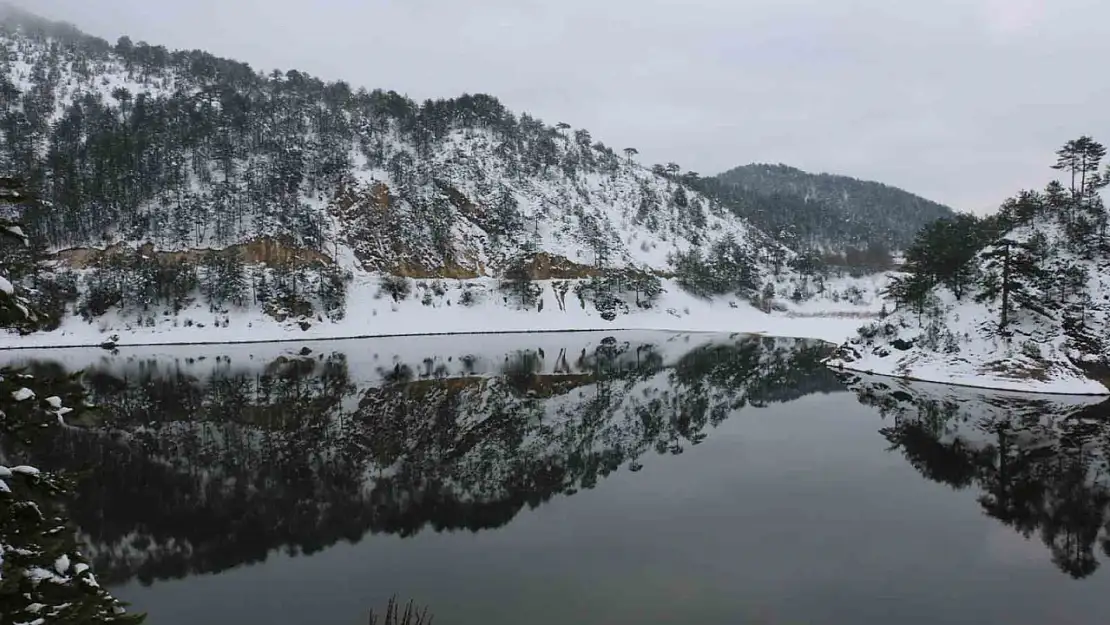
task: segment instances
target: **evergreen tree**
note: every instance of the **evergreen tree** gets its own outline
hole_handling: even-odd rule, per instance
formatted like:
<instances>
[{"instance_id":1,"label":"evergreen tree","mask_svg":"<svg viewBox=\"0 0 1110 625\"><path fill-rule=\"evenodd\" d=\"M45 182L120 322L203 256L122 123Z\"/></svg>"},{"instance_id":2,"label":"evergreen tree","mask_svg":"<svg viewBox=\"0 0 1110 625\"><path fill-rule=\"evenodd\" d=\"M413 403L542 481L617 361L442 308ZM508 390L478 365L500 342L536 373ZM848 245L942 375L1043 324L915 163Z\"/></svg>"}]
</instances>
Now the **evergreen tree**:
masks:
<instances>
[{"instance_id":1,"label":"evergreen tree","mask_svg":"<svg viewBox=\"0 0 1110 625\"><path fill-rule=\"evenodd\" d=\"M1052 168L1070 173L1070 189L1073 194L1080 197L1085 197L1091 192L1092 186L1098 182L1098 171L1101 161L1106 155L1106 148L1088 136L1082 136L1076 139L1068 141L1057 153L1057 162Z\"/></svg>"},{"instance_id":2,"label":"evergreen tree","mask_svg":"<svg viewBox=\"0 0 1110 625\"><path fill-rule=\"evenodd\" d=\"M318 295L325 313L333 320L341 320L345 315L345 309L347 289L347 283L351 277L348 273L343 272L338 265L329 265L321 270L318 291Z\"/></svg>"},{"instance_id":3,"label":"evergreen tree","mask_svg":"<svg viewBox=\"0 0 1110 625\"><path fill-rule=\"evenodd\" d=\"M497 201L494 208L495 224L494 230L497 235L510 238L523 229L523 219L519 211L518 201L508 186L502 186L499 191Z\"/></svg>"},{"instance_id":4,"label":"evergreen tree","mask_svg":"<svg viewBox=\"0 0 1110 625\"><path fill-rule=\"evenodd\" d=\"M962 298L974 279L974 268L971 262L976 254L986 243L993 232L985 223L970 215L960 214L953 218L943 218L929 224L919 232L912 246L906 251L904 269L913 274L918 282L909 292L918 293L917 287L922 284L929 288L940 283L951 289L958 299Z\"/></svg>"},{"instance_id":5,"label":"evergreen tree","mask_svg":"<svg viewBox=\"0 0 1110 625\"><path fill-rule=\"evenodd\" d=\"M894 300L900 306L909 306L919 315L923 314L929 294L934 285L927 274L919 273L911 273L906 276L900 276L892 279L886 290L886 295Z\"/></svg>"},{"instance_id":6,"label":"evergreen tree","mask_svg":"<svg viewBox=\"0 0 1110 625\"><path fill-rule=\"evenodd\" d=\"M1039 287L1046 276L1037 261L1040 251L1035 244L1003 238L982 254L984 269L977 300L981 302L999 302L999 331L1004 332L1018 310L1028 310L1041 315L1049 314L1043 304Z\"/></svg>"},{"instance_id":7,"label":"evergreen tree","mask_svg":"<svg viewBox=\"0 0 1110 625\"><path fill-rule=\"evenodd\" d=\"M515 300L516 305L524 309L529 309L536 305L542 292L541 288L533 282L532 275L526 257L522 255L511 260L501 279L501 290L505 292L510 300Z\"/></svg>"}]
</instances>

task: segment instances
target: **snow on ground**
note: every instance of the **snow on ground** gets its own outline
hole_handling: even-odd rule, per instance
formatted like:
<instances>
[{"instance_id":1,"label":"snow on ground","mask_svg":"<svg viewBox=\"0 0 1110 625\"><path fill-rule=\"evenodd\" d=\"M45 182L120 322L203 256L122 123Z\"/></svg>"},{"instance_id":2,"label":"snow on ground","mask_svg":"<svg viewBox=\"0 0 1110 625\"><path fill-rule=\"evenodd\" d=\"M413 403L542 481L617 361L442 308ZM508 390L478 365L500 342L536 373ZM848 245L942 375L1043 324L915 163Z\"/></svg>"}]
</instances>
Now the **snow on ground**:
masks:
<instances>
[{"instance_id":1,"label":"snow on ground","mask_svg":"<svg viewBox=\"0 0 1110 625\"><path fill-rule=\"evenodd\" d=\"M936 313L920 315L910 310L901 310L881 321L867 324L827 362L830 366L873 374L972 387L1038 393L1073 395L1108 395L1110 388L1086 375L1074 362L1068 343L1058 320L1035 316L1027 312L1017 312L1011 327L1014 335L1009 338L998 336L998 307L976 302L970 295L959 300L947 289L938 288L934 290ZM1104 324L1093 309L1090 313L1093 327Z\"/></svg>"},{"instance_id":2,"label":"snow on ground","mask_svg":"<svg viewBox=\"0 0 1110 625\"><path fill-rule=\"evenodd\" d=\"M784 298L782 302L791 316L852 316L863 317L874 316L881 312L884 306L892 306L882 294L889 284L891 279L900 274L895 272L886 272L856 277L845 275L833 276L821 280L822 289L818 290L817 280L813 278L794 279L794 285L802 287L806 293L805 301L795 302L789 299L791 293L779 293Z\"/></svg>"},{"instance_id":3,"label":"snow on ground","mask_svg":"<svg viewBox=\"0 0 1110 625\"><path fill-rule=\"evenodd\" d=\"M21 388L11 393L13 399L18 402L21 402L36 397L33 391L27 388Z\"/></svg>"},{"instance_id":4,"label":"snow on ground","mask_svg":"<svg viewBox=\"0 0 1110 625\"><path fill-rule=\"evenodd\" d=\"M535 283L543 287L541 310L517 310L497 288L497 280L488 278L463 281L439 280L447 287L444 295L437 295L429 285L434 281L419 281L408 298L398 302L380 290L378 277L358 273L349 287L345 317L335 322L321 317L311 319L303 330L300 320L278 321L256 309L231 310L226 313L213 313L201 302L175 316L155 315L140 323L135 315L123 316L114 310L88 323L78 316L67 317L57 331L22 336L15 334L0 335L0 348L26 348L94 346L111 341L120 346L288 341L407 335L604 330L650 330L758 333L777 336L820 339L840 344L856 331L861 319L848 317L800 317L785 313L766 314L740 299L703 300L688 294L671 280L663 280L666 291L649 311L632 306L609 322L588 301L584 307L572 289L563 299L566 309L561 309L553 280ZM458 302L467 288L475 292L476 303L466 307ZM865 314L867 307L855 308Z\"/></svg>"},{"instance_id":5,"label":"snow on ground","mask_svg":"<svg viewBox=\"0 0 1110 625\"><path fill-rule=\"evenodd\" d=\"M1105 385L1089 378L1065 358L1051 358L1046 369L1044 361L1036 361L996 339L989 339L974 333L967 333L958 353L913 349L902 352L892 344L873 349L861 344L859 337L852 338L836 356L826 362L832 367L878 375L978 388L1065 395L1108 395L1110 391ZM896 328L901 331L893 341L918 339L927 330L919 328Z\"/></svg>"}]
</instances>

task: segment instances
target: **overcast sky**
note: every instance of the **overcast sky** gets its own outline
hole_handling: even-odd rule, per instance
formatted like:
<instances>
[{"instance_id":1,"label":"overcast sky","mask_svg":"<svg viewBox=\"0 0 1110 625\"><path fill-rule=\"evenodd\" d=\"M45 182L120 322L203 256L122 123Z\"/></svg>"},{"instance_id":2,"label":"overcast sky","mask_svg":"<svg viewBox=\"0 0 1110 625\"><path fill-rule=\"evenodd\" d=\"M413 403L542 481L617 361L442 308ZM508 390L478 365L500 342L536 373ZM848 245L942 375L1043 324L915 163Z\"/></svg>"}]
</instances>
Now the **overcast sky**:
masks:
<instances>
[{"instance_id":1,"label":"overcast sky","mask_svg":"<svg viewBox=\"0 0 1110 625\"><path fill-rule=\"evenodd\" d=\"M113 43L120 34L173 48L197 48L250 63L256 69L291 68L369 88L393 89L419 100L471 92L490 92L516 111L589 129L594 137L616 148L637 147L646 163L673 161L707 175L749 162L782 162L810 170L845 174L893 184L961 210L985 211L1021 188L1042 185L1052 174L1053 151L1068 139L1085 133L1110 144L1110 3L1105 0L313 0L14 0L14 4L49 18L66 20Z\"/></svg>"}]
</instances>

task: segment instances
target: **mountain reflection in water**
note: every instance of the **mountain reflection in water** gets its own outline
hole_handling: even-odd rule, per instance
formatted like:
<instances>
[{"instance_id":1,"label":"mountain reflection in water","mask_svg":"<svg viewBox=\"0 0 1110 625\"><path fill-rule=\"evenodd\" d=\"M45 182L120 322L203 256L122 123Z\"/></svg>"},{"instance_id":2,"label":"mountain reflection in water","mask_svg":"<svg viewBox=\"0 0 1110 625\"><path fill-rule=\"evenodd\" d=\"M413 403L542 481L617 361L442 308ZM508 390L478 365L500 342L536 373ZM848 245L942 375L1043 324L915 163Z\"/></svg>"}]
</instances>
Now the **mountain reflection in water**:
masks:
<instances>
[{"instance_id":1,"label":"mountain reflection in water","mask_svg":"<svg viewBox=\"0 0 1110 625\"><path fill-rule=\"evenodd\" d=\"M594 334L545 336L534 347L407 353L378 353L354 366L347 352L289 348L273 358L193 355L99 358L85 364L83 378L98 411L60 437L27 452L28 463L82 472L71 509L100 579L114 585L136 576L144 582L219 571L264 560L273 549L309 555L341 540L358 541L368 532L411 536L425 529L481 531L506 525L524 508L592 487L623 465L635 472L644 453L677 454L705 439L709 430L737 410L844 388L819 362L827 349L821 342L745 336L707 338L684 335L649 335L655 342ZM37 375L68 373L64 364L33 363ZM335 346L361 350L373 343L353 342Z\"/></svg>"},{"instance_id":2,"label":"mountain reflection in water","mask_svg":"<svg viewBox=\"0 0 1110 625\"><path fill-rule=\"evenodd\" d=\"M396 592L429 605L444 623L513 623L524 612L540 623L579 622L1011 622L1016 618L1082 622L1110 610L1110 595L1084 583L1105 583L1099 565L1110 553L1110 405L1097 398L1046 397L958 388L831 371L820 364L829 347L816 341L733 335L622 332L382 339L295 344L134 348L115 354L94 350L9 353L9 360L55 376L77 372L98 410L82 413L56 436L0 446L6 460L75 472L77 493L68 508L98 577L158 623L187 623L219 613L211 622L347 622ZM1001 548L1026 555L1018 564Z\"/></svg>"}]
</instances>

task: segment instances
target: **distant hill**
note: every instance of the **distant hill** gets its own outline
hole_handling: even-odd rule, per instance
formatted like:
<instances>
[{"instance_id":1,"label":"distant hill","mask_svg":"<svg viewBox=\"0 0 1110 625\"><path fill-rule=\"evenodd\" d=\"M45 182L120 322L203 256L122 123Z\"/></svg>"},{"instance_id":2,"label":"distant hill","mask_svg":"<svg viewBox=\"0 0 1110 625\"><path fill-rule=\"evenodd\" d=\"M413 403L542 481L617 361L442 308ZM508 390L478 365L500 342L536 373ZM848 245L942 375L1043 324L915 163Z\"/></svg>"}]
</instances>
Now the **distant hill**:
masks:
<instances>
[{"instance_id":1,"label":"distant hill","mask_svg":"<svg viewBox=\"0 0 1110 625\"><path fill-rule=\"evenodd\" d=\"M838 175L809 173L786 165L752 164L736 168L702 181L703 191L719 199L759 228L775 236L795 249L815 249L844 255L851 250L865 250L870 247L884 247L890 250L906 249L923 226L943 217L951 217L954 213L951 208L888 185Z\"/></svg>"}]
</instances>

